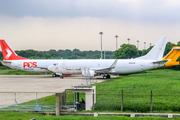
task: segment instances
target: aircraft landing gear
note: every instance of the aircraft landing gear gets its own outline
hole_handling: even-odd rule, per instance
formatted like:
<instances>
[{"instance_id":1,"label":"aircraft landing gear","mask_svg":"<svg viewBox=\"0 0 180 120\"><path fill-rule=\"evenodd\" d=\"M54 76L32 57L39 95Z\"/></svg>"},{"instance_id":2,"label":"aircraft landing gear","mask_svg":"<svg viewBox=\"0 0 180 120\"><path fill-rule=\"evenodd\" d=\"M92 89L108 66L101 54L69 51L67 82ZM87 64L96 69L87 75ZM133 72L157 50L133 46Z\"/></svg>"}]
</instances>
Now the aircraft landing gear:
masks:
<instances>
[{"instance_id":1,"label":"aircraft landing gear","mask_svg":"<svg viewBox=\"0 0 180 120\"><path fill-rule=\"evenodd\" d=\"M103 79L108 79L112 77L108 74L104 74L103 77Z\"/></svg>"},{"instance_id":2,"label":"aircraft landing gear","mask_svg":"<svg viewBox=\"0 0 180 120\"><path fill-rule=\"evenodd\" d=\"M54 77L60 77L60 79L63 79L64 78L62 74L60 75L55 73L51 76Z\"/></svg>"},{"instance_id":3,"label":"aircraft landing gear","mask_svg":"<svg viewBox=\"0 0 180 120\"><path fill-rule=\"evenodd\" d=\"M60 77L60 79L63 79L64 78L61 74Z\"/></svg>"},{"instance_id":4,"label":"aircraft landing gear","mask_svg":"<svg viewBox=\"0 0 180 120\"><path fill-rule=\"evenodd\" d=\"M51 77L59 77L61 76L55 73L51 75L53 76Z\"/></svg>"},{"instance_id":5,"label":"aircraft landing gear","mask_svg":"<svg viewBox=\"0 0 180 120\"><path fill-rule=\"evenodd\" d=\"M56 77L56 73L55 73L51 75L53 76L51 77Z\"/></svg>"},{"instance_id":6,"label":"aircraft landing gear","mask_svg":"<svg viewBox=\"0 0 180 120\"><path fill-rule=\"evenodd\" d=\"M111 77L108 73L107 75L107 79L111 78Z\"/></svg>"}]
</instances>

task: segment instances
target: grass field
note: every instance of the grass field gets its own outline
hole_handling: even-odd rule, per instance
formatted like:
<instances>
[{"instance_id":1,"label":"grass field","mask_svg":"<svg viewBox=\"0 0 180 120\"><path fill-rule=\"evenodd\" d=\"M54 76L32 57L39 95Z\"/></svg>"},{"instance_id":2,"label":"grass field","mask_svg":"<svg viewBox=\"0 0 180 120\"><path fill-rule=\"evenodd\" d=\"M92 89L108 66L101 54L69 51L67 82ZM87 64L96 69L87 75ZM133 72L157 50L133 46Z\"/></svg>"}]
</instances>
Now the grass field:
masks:
<instances>
[{"instance_id":1,"label":"grass field","mask_svg":"<svg viewBox=\"0 0 180 120\"><path fill-rule=\"evenodd\" d=\"M38 72L40 73L36 72L32 72L24 71L13 69L6 69L4 70L0 70L0 75L40 75L51 74L53 73L44 73Z\"/></svg>"},{"instance_id":2,"label":"grass field","mask_svg":"<svg viewBox=\"0 0 180 120\"><path fill-rule=\"evenodd\" d=\"M123 89L124 99L124 110L123 112L150 112L150 94L152 89L153 97L153 112L156 113L180 113L180 75L180 71L176 71L167 69L163 70L158 70L143 72L143 73L127 75L118 77L114 79L110 79L105 81L105 82L93 84L96 85L96 89L97 99L94 112L98 112L102 111L107 112L121 112L120 110L121 106L121 92ZM91 119L121 119L126 120L126 119L130 120L139 119L155 119L157 120L166 119L164 118L140 117L136 118L130 118L115 116L108 116L110 117L104 116L93 117L87 116L79 116L75 117L69 116L62 116L65 118L50 116L43 116L35 114L33 115L35 116L37 115L38 120L65 119ZM55 104L55 97L54 95L46 98L42 98L42 102L49 104ZM15 116L17 116L14 114L19 114L19 116L24 116L24 113L15 112L8 112L4 114L0 111L0 120L2 115L11 114ZM73 93L69 92L67 96L68 104L72 104L73 100ZM179 120L180 120L180 118L175 118L175 119ZM28 104L30 103L26 103L24 104ZM30 115L32 118L31 114Z\"/></svg>"},{"instance_id":3,"label":"grass field","mask_svg":"<svg viewBox=\"0 0 180 120\"><path fill-rule=\"evenodd\" d=\"M180 75L180 71L176 71L167 69L165 70L159 70L149 71L142 73L138 74L134 74L123 76L100 83L95 84L96 86L97 92L97 102L95 108L95 110L100 111L120 111L121 99L121 92L123 89L124 99L124 111L135 112L150 112L150 94L152 89L153 97L153 112L180 112Z\"/></svg>"},{"instance_id":4,"label":"grass field","mask_svg":"<svg viewBox=\"0 0 180 120\"><path fill-rule=\"evenodd\" d=\"M137 117L133 118L122 116L96 116L98 117L90 116L73 116L69 115L63 116L50 116L52 115L48 116L39 114L26 113L20 112L0 112L0 120L29 120L33 118L36 118L36 120L170 120L168 119L170 118L154 117ZM177 117L175 118L169 119L171 120L180 120L180 118Z\"/></svg>"},{"instance_id":5,"label":"grass field","mask_svg":"<svg viewBox=\"0 0 180 120\"><path fill-rule=\"evenodd\" d=\"M32 72L24 71L16 69L12 69L6 66L0 66L0 75L41 75L50 74L48 75L52 74L54 73L48 73L36 72Z\"/></svg>"},{"instance_id":6,"label":"grass field","mask_svg":"<svg viewBox=\"0 0 180 120\"><path fill-rule=\"evenodd\" d=\"M163 70L159 70L149 71L143 73L127 75L118 77L114 79L110 79L105 81L105 82L94 84L95 86L96 84L96 93L97 95L96 100L95 111L120 112L121 110L121 91L123 90L124 99L123 112L150 112L150 99L151 91L152 89L153 98L152 96L153 102L153 111L151 112L159 112L164 113L162 112L174 113L172 112L180 113L180 74L179 76L180 71L176 71L167 69ZM55 104L55 95L47 97L40 99L39 98L39 103L46 104L50 105ZM72 91L67 92L67 104L72 105L73 103L73 95L74 95ZM35 101L31 101L23 104L28 104L35 103ZM85 95L80 94L81 96L80 98L84 96Z\"/></svg>"}]
</instances>

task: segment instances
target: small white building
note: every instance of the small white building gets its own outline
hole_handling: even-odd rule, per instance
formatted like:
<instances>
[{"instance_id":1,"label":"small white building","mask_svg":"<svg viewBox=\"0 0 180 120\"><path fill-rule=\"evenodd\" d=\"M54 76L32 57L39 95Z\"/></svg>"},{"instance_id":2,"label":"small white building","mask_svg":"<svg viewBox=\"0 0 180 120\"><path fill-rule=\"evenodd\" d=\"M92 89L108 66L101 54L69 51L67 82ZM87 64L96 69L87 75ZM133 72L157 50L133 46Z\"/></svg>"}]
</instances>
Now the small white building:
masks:
<instances>
[{"instance_id":1,"label":"small white building","mask_svg":"<svg viewBox=\"0 0 180 120\"><path fill-rule=\"evenodd\" d=\"M94 105L96 102L96 86L74 86L74 89L66 89L66 91L71 90L75 91L74 92L74 105L77 105L77 109L78 111L78 107L84 108L84 109L81 110L92 110L94 106ZM85 103L79 102L79 93L85 93ZM77 97L77 102L76 99L76 95ZM81 106L84 106L85 104L85 109L84 107Z\"/></svg>"}]
</instances>

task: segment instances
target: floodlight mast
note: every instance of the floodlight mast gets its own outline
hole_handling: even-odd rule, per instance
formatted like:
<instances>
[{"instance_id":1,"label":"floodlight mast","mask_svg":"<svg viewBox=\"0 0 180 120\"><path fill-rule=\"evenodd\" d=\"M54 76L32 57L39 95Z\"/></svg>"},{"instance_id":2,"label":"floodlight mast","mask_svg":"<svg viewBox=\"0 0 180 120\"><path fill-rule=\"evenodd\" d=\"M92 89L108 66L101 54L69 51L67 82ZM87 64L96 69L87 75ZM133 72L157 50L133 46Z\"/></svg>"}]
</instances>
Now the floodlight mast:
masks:
<instances>
[{"instance_id":1,"label":"floodlight mast","mask_svg":"<svg viewBox=\"0 0 180 120\"><path fill-rule=\"evenodd\" d=\"M118 47L117 46L118 46L117 43L118 45L117 41L118 35L115 36L116 39L116 51Z\"/></svg>"},{"instance_id":2,"label":"floodlight mast","mask_svg":"<svg viewBox=\"0 0 180 120\"><path fill-rule=\"evenodd\" d=\"M146 49L146 42L144 42L144 49Z\"/></svg>"},{"instance_id":3,"label":"floodlight mast","mask_svg":"<svg viewBox=\"0 0 180 120\"><path fill-rule=\"evenodd\" d=\"M139 40L137 40L137 49L139 49Z\"/></svg>"},{"instance_id":4,"label":"floodlight mast","mask_svg":"<svg viewBox=\"0 0 180 120\"><path fill-rule=\"evenodd\" d=\"M126 39L128 40L128 44L130 44L130 38Z\"/></svg>"},{"instance_id":5,"label":"floodlight mast","mask_svg":"<svg viewBox=\"0 0 180 120\"><path fill-rule=\"evenodd\" d=\"M103 32L99 32L99 33L101 37L101 60L102 58L102 36Z\"/></svg>"}]
</instances>

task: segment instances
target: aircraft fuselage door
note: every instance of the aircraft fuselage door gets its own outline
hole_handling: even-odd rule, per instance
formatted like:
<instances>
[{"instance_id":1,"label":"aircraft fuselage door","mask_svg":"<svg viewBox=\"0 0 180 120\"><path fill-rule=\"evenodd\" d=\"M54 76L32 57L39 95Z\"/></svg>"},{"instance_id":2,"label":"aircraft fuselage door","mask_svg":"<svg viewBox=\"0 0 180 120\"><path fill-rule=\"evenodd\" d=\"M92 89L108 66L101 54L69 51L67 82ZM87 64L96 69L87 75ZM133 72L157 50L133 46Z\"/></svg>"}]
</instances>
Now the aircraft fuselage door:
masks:
<instances>
[{"instance_id":1,"label":"aircraft fuselage door","mask_svg":"<svg viewBox=\"0 0 180 120\"><path fill-rule=\"evenodd\" d=\"M144 63L142 62L140 62L140 71L143 71L144 69Z\"/></svg>"},{"instance_id":2,"label":"aircraft fuselage door","mask_svg":"<svg viewBox=\"0 0 180 120\"><path fill-rule=\"evenodd\" d=\"M21 62L18 62L18 68L21 68Z\"/></svg>"},{"instance_id":3,"label":"aircraft fuselage door","mask_svg":"<svg viewBox=\"0 0 180 120\"><path fill-rule=\"evenodd\" d=\"M63 61L62 64L62 68L65 69L66 69L66 61Z\"/></svg>"},{"instance_id":4,"label":"aircraft fuselage door","mask_svg":"<svg viewBox=\"0 0 180 120\"><path fill-rule=\"evenodd\" d=\"M65 73L66 71L66 61L63 61L62 64L62 73Z\"/></svg>"}]
</instances>

